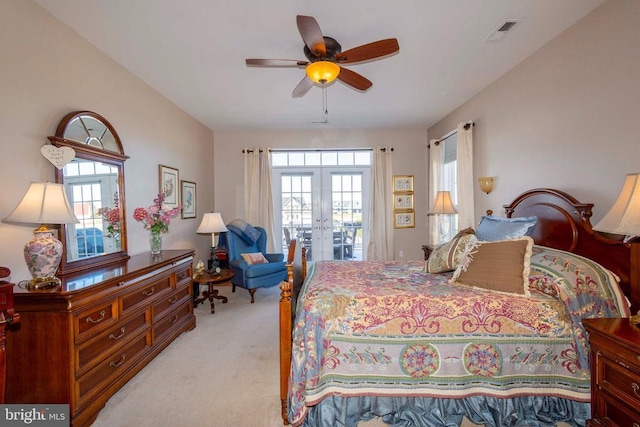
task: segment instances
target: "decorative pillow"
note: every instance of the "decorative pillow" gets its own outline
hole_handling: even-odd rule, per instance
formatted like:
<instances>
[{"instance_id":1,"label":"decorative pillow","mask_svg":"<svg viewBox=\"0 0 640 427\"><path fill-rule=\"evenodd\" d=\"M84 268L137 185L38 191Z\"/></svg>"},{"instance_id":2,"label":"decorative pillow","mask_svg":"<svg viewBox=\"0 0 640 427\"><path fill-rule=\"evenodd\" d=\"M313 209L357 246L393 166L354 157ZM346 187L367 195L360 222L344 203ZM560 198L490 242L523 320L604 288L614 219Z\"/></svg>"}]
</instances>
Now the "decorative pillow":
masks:
<instances>
[{"instance_id":1,"label":"decorative pillow","mask_svg":"<svg viewBox=\"0 0 640 427\"><path fill-rule=\"evenodd\" d=\"M489 216L483 216L476 230L476 235L479 241L497 241L517 238L531 235L538 219L534 216L514 218L509 218Z\"/></svg>"},{"instance_id":2,"label":"decorative pillow","mask_svg":"<svg viewBox=\"0 0 640 427\"><path fill-rule=\"evenodd\" d=\"M227 228L242 238L243 241L248 245L254 245L260 236L260 231L245 221L240 219L233 219L230 223L226 224Z\"/></svg>"},{"instance_id":3,"label":"decorative pillow","mask_svg":"<svg viewBox=\"0 0 640 427\"><path fill-rule=\"evenodd\" d=\"M462 234L458 233L453 239L437 247L433 250L425 264L425 272L432 273L439 273L451 271L456 269L464 253L468 243L471 241L478 241L474 234Z\"/></svg>"},{"instance_id":4,"label":"decorative pillow","mask_svg":"<svg viewBox=\"0 0 640 427\"><path fill-rule=\"evenodd\" d=\"M261 252L256 252L258 253L242 253L241 255L245 262L250 265L268 263L268 261Z\"/></svg>"},{"instance_id":5,"label":"decorative pillow","mask_svg":"<svg viewBox=\"0 0 640 427\"><path fill-rule=\"evenodd\" d=\"M530 295L529 286L530 259L532 254L533 240L530 236L495 242L470 241L467 247L458 267L454 273L451 282L502 292Z\"/></svg>"}]
</instances>

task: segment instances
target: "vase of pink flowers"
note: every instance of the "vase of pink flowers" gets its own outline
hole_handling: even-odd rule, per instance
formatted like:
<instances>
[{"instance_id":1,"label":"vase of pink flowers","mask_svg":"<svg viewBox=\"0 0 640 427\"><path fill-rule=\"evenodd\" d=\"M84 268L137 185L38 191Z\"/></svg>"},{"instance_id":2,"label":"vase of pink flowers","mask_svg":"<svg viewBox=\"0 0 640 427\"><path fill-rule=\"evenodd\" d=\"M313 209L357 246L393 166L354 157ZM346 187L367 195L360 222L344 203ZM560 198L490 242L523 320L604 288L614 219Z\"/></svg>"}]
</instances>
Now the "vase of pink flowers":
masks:
<instances>
[{"instance_id":1,"label":"vase of pink flowers","mask_svg":"<svg viewBox=\"0 0 640 427\"><path fill-rule=\"evenodd\" d=\"M114 193L113 207L103 207L97 210L97 214L102 217L103 221L107 223L107 232L106 237L113 238L116 246L116 250L121 250L121 224L120 217L119 198L118 193Z\"/></svg>"},{"instance_id":2,"label":"vase of pink flowers","mask_svg":"<svg viewBox=\"0 0 640 427\"><path fill-rule=\"evenodd\" d=\"M180 212L181 206L170 209L163 208L163 204L167 194L161 193L154 200L154 204L146 208L136 208L133 213L134 219L142 223L144 228L150 230L150 241L151 253L155 255L160 253L162 249L162 234L168 232L169 228L170 220Z\"/></svg>"}]
</instances>

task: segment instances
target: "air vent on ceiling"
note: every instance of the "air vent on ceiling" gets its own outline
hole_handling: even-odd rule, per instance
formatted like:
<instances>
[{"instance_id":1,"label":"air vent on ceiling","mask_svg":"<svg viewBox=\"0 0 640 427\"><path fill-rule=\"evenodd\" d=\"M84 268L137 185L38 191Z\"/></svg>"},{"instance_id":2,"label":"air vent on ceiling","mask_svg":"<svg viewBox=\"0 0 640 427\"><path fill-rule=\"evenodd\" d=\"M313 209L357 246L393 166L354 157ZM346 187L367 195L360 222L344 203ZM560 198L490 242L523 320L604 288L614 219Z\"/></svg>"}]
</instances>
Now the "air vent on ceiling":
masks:
<instances>
[{"instance_id":1,"label":"air vent on ceiling","mask_svg":"<svg viewBox=\"0 0 640 427\"><path fill-rule=\"evenodd\" d=\"M487 42L498 42L502 40L507 34L509 32L523 19L507 19L494 30L484 41Z\"/></svg>"}]
</instances>

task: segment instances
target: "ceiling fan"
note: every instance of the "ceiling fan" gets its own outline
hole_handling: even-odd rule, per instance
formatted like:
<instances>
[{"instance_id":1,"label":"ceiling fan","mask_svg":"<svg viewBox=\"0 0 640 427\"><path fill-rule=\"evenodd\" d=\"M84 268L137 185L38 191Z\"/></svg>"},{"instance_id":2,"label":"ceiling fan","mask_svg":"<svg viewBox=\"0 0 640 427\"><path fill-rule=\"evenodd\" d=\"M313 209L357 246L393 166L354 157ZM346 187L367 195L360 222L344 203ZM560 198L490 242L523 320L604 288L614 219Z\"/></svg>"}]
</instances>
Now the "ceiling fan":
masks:
<instances>
[{"instance_id":1,"label":"ceiling fan","mask_svg":"<svg viewBox=\"0 0 640 427\"><path fill-rule=\"evenodd\" d=\"M300 97L306 94L315 83L326 84L336 79L360 91L365 91L372 86L372 82L361 75L342 66L342 65L361 62L379 58L399 51L399 45L397 39L393 38L380 40L350 49L342 53L340 44L333 38L324 36L316 20L310 16L297 15L297 26L305 45L303 51L308 60L272 59L246 59L246 66L273 67L294 67L306 69L306 75L293 91L293 97Z\"/></svg>"}]
</instances>

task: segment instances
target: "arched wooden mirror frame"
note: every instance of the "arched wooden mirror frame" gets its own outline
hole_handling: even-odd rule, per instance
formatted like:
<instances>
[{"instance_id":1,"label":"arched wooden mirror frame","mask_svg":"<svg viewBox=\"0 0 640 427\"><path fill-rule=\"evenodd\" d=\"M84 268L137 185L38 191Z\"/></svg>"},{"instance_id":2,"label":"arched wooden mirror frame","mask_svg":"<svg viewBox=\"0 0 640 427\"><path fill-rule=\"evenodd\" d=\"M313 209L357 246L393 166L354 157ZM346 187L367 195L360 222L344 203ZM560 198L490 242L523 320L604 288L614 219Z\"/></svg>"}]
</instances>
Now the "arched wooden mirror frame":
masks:
<instances>
[{"instance_id":1,"label":"arched wooden mirror frame","mask_svg":"<svg viewBox=\"0 0 640 427\"><path fill-rule=\"evenodd\" d=\"M108 253L102 253L92 256L75 259L70 259L68 255L68 246L71 242L68 236L68 228L73 226L61 225L60 239L63 245L62 259L58 272L60 276L94 268L128 259L126 232L126 203L124 179L124 161L129 158L124 153L119 136L108 120L96 113L89 111L75 111L65 116L58 125L55 135L48 138L53 145L59 148L69 147L75 150L75 158L85 161L99 162L117 168L118 205L120 212L120 248ZM57 183L65 184L64 169L56 169L55 178ZM87 136L83 140L75 130L80 123ZM95 128L88 127L81 118L85 118L94 123ZM99 133L92 134L97 128ZM110 144L101 144L108 140Z\"/></svg>"}]
</instances>

